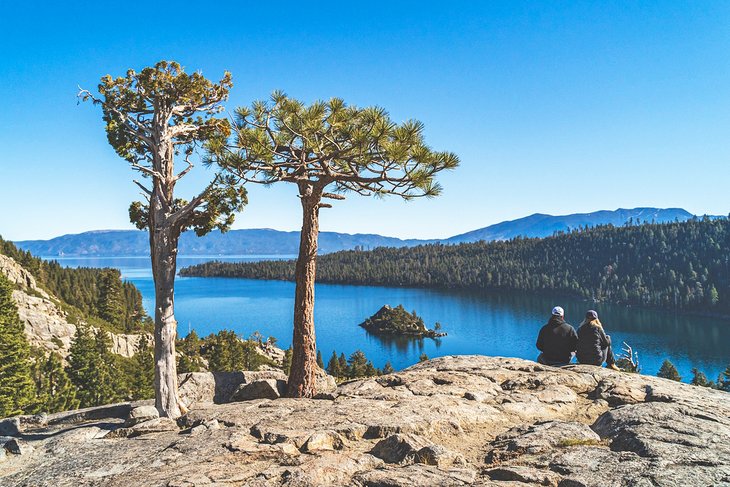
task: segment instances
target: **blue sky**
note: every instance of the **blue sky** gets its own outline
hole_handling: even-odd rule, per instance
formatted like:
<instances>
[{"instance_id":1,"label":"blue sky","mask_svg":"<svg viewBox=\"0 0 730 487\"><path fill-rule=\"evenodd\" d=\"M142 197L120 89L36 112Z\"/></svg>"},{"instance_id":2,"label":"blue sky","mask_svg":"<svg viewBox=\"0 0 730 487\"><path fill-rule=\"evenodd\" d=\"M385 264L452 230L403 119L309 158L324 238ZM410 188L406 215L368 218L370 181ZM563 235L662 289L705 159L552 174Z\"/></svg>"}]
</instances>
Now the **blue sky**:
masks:
<instances>
[{"instance_id":1,"label":"blue sky","mask_svg":"<svg viewBox=\"0 0 730 487\"><path fill-rule=\"evenodd\" d=\"M283 2L218 2L201 10L199 1L162 4L125 2L123 8L103 2L0 2L0 10L0 235L13 240L39 238L103 228L130 228L126 208L138 195L129 167L108 146L98 108L75 101L77 86L94 88L102 74L119 75L170 58L213 79L230 70L235 83L228 106L231 110L280 89L304 101L340 96L351 104L384 106L397 121L416 117L425 123L427 140L434 149L455 151L463 160L460 169L441 178L445 191L442 197L426 201L374 200L353 195L322 213L321 229L354 233L370 232L402 237L442 237L537 212L557 214L641 206L682 207L694 213L728 214L727 188L730 174L730 2L556 2L370 2L366 4ZM250 187L250 203L233 228L298 229L301 213L292 187L272 188ZM183 197L200 188L211 174L201 169L179 188Z\"/></svg>"}]
</instances>

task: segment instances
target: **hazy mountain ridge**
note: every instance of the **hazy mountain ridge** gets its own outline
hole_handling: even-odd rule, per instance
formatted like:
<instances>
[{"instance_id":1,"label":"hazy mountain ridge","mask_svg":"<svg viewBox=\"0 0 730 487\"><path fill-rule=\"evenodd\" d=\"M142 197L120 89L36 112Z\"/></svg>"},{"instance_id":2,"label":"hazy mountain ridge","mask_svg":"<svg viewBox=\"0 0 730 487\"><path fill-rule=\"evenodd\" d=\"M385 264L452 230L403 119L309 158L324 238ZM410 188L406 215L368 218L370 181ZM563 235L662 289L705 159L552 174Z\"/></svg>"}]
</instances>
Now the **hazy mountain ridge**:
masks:
<instances>
[{"instance_id":1,"label":"hazy mountain ridge","mask_svg":"<svg viewBox=\"0 0 730 487\"><path fill-rule=\"evenodd\" d=\"M437 242L451 244L480 241L507 240L520 236L527 237L547 237L559 231L567 232L581 227L611 224L620 226L631 220L635 222L669 222L687 220L695 216L681 208L634 208L555 216L537 213L523 218L499 223L441 240L402 239L374 234L352 234L333 232L320 232L319 253L328 253L360 247L367 249L379 247L405 247ZM200 238L191 232L185 232L180 238L180 255L297 255L299 243L299 232L268 229L229 230L225 235L217 231ZM149 256L148 232L135 230L100 230L60 236L49 240L31 240L14 242L17 246L36 255L49 256Z\"/></svg>"}]
</instances>

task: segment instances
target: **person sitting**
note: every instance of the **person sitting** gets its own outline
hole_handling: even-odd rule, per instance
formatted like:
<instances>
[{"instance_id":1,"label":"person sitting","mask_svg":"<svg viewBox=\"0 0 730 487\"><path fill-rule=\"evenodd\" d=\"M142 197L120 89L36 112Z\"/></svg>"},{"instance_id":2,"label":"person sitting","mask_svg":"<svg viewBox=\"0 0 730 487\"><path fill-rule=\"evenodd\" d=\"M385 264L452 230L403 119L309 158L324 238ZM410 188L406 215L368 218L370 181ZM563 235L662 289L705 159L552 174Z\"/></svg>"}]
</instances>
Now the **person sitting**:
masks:
<instances>
[{"instance_id":1,"label":"person sitting","mask_svg":"<svg viewBox=\"0 0 730 487\"><path fill-rule=\"evenodd\" d=\"M600 321L599 321L597 312L593 310L589 310L586 314L585 318L578 330L578 342L576 356L579 363L600 366L605 362L608 368L615 370L620 370L616 365L612 349L610 336L606 334Z\"/></svg>"},{"instance_id":2,"label":"person sitting","mask_svg":"<svg viewBox=\"0 0 730 487\"><path fill-rule=\"evenodd\" d=\"M562 307L557 306L553 308L551 317L548 322L540 330L537 341L537 347L541 352L537 359L538 362L545 365L560 366L569 364L577 345L578 337L574 328L564 320L564 311Z\"/></svg>"}]
</instances>

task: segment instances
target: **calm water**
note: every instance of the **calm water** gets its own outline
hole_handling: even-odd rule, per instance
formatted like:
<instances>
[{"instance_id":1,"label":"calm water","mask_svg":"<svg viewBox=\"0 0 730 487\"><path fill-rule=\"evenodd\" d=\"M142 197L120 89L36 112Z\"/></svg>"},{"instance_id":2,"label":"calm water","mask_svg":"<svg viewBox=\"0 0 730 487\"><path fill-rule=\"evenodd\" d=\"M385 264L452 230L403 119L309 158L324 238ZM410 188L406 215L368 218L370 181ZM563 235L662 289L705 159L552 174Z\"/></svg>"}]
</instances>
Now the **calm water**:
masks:
<instances>
[{"instance_id":1,"label":"calm water","mask_svg":"<svg viewBox=\"0 0 730 487\"><path fill-rule=\"evenodd\" d=\"M327 361L333 349L348 355L359 348L380 368L389 360L396 369L416 363L423 352L432 357L455 354L480 354L535 359L537 352L534 345L538 331L555 304L565 307L567 320L577 327L590 303L511 294L451 292L419 289L332 285L321 284L316 287L315 319L318 345ZM182 336L194 328L201 337L227 327L245 336L259 330L264 336L274 336L285 349L291 343L294 285L288 282L219 278L181 278L176 280L176 315ZM655 374L666 357L677 366L685 381L689 380L691 367L697 367L714 380L730 361L730 321L600 304L596 306L604 326L616 345L626 341L638 351L643 374ZM357 325L385 304L402 304L409 310L416 310L431 328L437 320L449 335L443 339L403 340L385 339L371 335ZM66 258L59 261L65 266L116 267L143 292L145 308L152 314L154 291L148 258ZM179 257L179 267L222 257ZM246 256L222 258L229 261L247 261L281 257Z\"/></svg>"}]
</instances>

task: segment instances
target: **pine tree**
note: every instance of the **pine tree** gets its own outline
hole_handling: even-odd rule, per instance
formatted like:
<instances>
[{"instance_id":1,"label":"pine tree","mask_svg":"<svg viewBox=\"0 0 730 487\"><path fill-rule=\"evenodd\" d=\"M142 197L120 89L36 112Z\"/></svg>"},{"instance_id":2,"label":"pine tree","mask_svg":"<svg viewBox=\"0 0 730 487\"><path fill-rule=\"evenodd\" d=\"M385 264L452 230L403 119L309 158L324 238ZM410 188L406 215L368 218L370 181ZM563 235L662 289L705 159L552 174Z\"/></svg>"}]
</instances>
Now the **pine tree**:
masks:
<instances>
[{"instance_id":1,"label":"pine tree","mask_svg":"<svg viewBox=\"0 0 730 487\"><path fill-rule=\"evenodd\" d=\"M79 325L70 349L66 371L71 381L77 389L77 394L81 407L91 407L111 403L115 399L121 396L120 385L118 381L115 359L108 350L110 340L106 332L98 331L93 335L86 327Z\"/></svg>"},{"instance_id":2,"label":"pine tree","mask_svg":"<svg viewBox=\"0 0 730 487\"><path fill-rule=\"evenodd\" d=\"M131 400L138 400L154 398L154 363L153 352L147 340L143 337L140 341L137 351L130 361L132 368L131 373L126 374L128 378L128 382L127 387Z\"/></svg>"},{"instance_id":3,"label":"pine tree","mask_svg":"<svg viewBox=\"0 0 730 487\"><path fill-rule=\"evenodd\" d=\"M61 356L54 352L49 353L46 358L40 350L36 355L36 363L34 377L36 388L37 399L34 413L42 412L51 413L72 410L79 407L79 401L76 397L76 388L71 381L63 367Z\"/></svg>"},{"instance_id":4,"label":"pine tree","mask_svg":"<svg viewBox=\"0 0 730 487\"><path fill-rule=\"evenodd\" d=\"M390 361L386 361L386 362L382 370L382 372L384 375L391 374L395 372L392 366Z\"/></svg>"},{"instance_id":5,"label":"pine tree","mask_svg":"<svg viewBox=\"0 0 730 487\"><path fill-rule=\"evenodd\" d=\"M717 384L718 388L725 391L730 392L730 365L728 365L725 371L721 372L718 378Z\"/></svg>"},{"instance_id":6,"label":"pine tree","mask_svg":"<svg viewBox=\"0 0 730 487\"><path fill-rule=\"evenodd\" d=\"M349 368L347 360L344 353L341 353L338 359L339 367L341 375L341 377L348 377L348 378L352 377L351 372Z\"/></svg>"},{"instance_id":7,"label":"pine tree","mask_svg":"<svg viewBox=\"0 0 730 487\"><path fill-rule=\"evenodd\" d=\"M426 353L422 353L419 357L419 362L424 362L429 360L429 358L427 354Z\"/></svg>"},{"instance_id":8,"label":"pine tree","mask_svg":"<svg viewBox=\"0 0 730 487\"><path fill-rule=\"evenodd\" d=\"M317 351L316 360L317 364L320 369L324 369L324 364L321 352L320 350Z\"/></svg>"},{"instance_id":9,"label":"pine tree","mask_svg":"<svg viewBox=\"0 0 730 487\"><path fill-rule=\"evenodd\" d=\"M201 352L202 341L193 329L184 339L178 341L178 350L179 354L177 367L179 373L198 372L204 370Z\"/></svg>"},{"instance_id":10,"label":"pine tree","mask_svg":"<svg viewBox=\"0 0 730 487\"><path fill-rule=\"evenodd\" d=\"M342 373L339 366L339 363L336 351L333 350L332 354L326 368L327 372L334 377L341 377Z\"/></svg>"},{"instance_id":11,"label":"pine tree","mask_svg":"<svg viewBox=\"0 0 730 487\"><path fill-rule=\"evenodd\" d=\"M692 368L691 373L692 371L693 377L691 383L693 385L704 387L714 387L714 383L708 380L705 374L696 368Z\"/></svg>"},{"instance_id":12,"label":"pine tree","mask_svg":"<svg viewBox=\"0 0 730 487\"><path fill-rule=\"evenodd\" d=\"M11 416L23 413L26 408L30 407L35 399L35 389L31 374L30 347L25 336L24 327L19 318L16 305L12 297L13 286L5 276L0 273L0 418Z\"/></svg>"},{"instance_id":13,"label":"pine tree","mask_svg":"<svg viewBox=\"0 0 730 487\"><path fill-rule=\"evenodd\" d=\"M680 382L681 381L681 377L678 371L674 365L668 360L664 360L663 364L657 374L657 376L663 378L672 380Z\"/></svg>"},{"instance_id":14,"label":"pine tree","mask_svg":"<svg viewBox=\"0 0 730 487\"><path fill-rule=\"evenodd\" d=\"M292 349L290 346L285 352L282 365L282 368L287 375L289 374L291 368L292 360Z\"/></svg>"},{"instance_id":15,"label":"pine tree","mask_svg":"<svg viewBox=\"0 0 730 487\"><path fill-rule=\"evenodd\" d=\"M115 269L105 269L102 273L99 285L99 295L97 304L98 314L101 318L115 325L123 325L125 321L125 311L124 292L119 271Z\"/></svg>"},{"instance_id":16,"label":"pine tree","mask_svg":"<svg viewBox=\"0 0 730 487\"><path fill-rule=\"evenodd\" d=\"M360 350L356 350L356 351L352 353L348 360L349 370L349 376L353 378L366 376L367 359L364 353Z\"/></svg>"}]
</instances>

